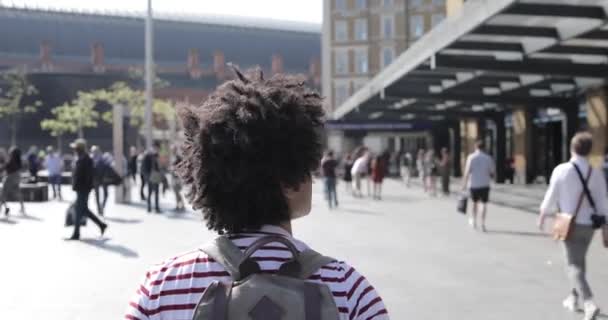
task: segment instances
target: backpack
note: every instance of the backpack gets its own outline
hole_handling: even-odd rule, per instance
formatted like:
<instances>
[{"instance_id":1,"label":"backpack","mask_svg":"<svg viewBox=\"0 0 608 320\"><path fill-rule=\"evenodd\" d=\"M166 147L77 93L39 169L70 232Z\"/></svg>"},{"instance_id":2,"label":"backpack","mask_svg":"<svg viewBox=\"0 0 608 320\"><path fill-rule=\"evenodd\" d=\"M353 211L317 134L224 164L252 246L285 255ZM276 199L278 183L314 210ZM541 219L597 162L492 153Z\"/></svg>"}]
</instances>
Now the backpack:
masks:
<instances>
[{"instance_id":1,"label":"backpack","mask_svg":"<svg viewBox=\"0 0 608 320\"><path fill-rule=\"evenodd\" d=\"M223 266L232 278L233 282L228 284L215 281L206 289L195 310L193 320L279 320L283 319L298 320L339 320L339 313L330 288L324 284L313 283L305 281L323 266L336 260L323 256L312 250L298 251L294 244L285 237L278 236L265 236L257 240L243 252L226 237L221 236L202 248L203 252ZM262 273L259 265L251 257L257 250L270 243L280 243L286 246L292 255L292 260L285 262L275 274Z\"/></svg>"}]
</instances>

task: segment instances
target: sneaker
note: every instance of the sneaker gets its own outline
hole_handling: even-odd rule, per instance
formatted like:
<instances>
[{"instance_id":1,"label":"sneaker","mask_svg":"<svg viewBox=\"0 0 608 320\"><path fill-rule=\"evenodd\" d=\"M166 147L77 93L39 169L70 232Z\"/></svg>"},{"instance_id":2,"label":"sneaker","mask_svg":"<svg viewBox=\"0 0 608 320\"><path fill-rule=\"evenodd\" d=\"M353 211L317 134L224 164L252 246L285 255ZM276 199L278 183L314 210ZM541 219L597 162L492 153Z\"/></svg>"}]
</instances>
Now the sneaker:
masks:
<instances>
[{"instance_id":1,"label":"sneaker","mask_svg":"<svg viewBox=\"0 0 608 320\"><path fill-rule=\"evenodd\" d=\"M589 301L584 303L584 313L585 315L583 319L586 320L594 320L596 319L600 312L599 308L593 302Z\"/></svg>"},{"instance_id":2,"label":"sneaker","mask_svg":"<svg viewBox=\"0 0 608 320\"><path fill-rule=\"evenodd\" d=\"M469 226L470 224L471 228L476 229L476 223L474 219L470 218L469 219Z\"/></svg>"},{"instance_id":3,"label":"sneaker","mask_svg":"<svg viewBox=\"0 0 608 320\"><path fill-rule=\"evenodd\" d=\"M571 312L577 312L579 309L578 302L578 298L574 295L571 294L564 300L562 304L565 309Z\"/></svg>"}]
</instances>

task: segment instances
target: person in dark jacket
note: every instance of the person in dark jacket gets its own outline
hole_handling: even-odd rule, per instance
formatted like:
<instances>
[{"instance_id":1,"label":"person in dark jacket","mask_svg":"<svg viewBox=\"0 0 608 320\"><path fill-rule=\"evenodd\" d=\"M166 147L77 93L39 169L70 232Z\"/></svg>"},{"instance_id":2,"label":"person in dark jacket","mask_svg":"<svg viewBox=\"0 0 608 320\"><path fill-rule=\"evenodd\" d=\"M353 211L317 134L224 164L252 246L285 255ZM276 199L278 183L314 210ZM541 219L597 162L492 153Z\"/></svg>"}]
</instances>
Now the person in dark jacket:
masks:
<instances>
[{"instance_id":1,"label":"person in dark jacket","mask_svg":"<svg viewBox=\"0 0 608 320\"><path fill-rule=\"evenodd\" d=\"M9 152L9 161L2 167L0 167L0 171L7 171L2 182L2 192L0 195L0 208L5 207L4 212L7 217L9 215L10 209L7 204L8 199L10 194L13 193L15 198L19 200L21 207L21 213L25 215L25 209L20 188L22 164L21 153L20 148L12 147Z\"/></svg>"},{"instance_id":2,"label":"person in dark jacket","mask_svg":"<svg viewBox=\"0 0 608 320\"><path fill-rule=\"evenodd\" d=\"M138 172L137 167L137 161L138 155L137 148L131 145L130 150L130 154L128 159L128 163L127 167L128 171L128 176L131 177L134 183L136 182L137 172Z\"/></svg>"},{"instance_id":3,"label":"person in dark jacket","mask_svg":"<svg viewBox=\"0 0 608 320\"><path fill-rule=\"evenodd\" d=\"M142 164L141 172L145 179L148 186L147 207L147 211L151 213L152 197L154 195L155 206L155 210L157 214L162 212L159 206L159 187L163 180L163 175L159 163L159 157L158 153L161 146L157 143L155 143L151 150L147 152L143 159Z\"/></svg>"},{"instance_id":4,"label":"person in dark jacket","mask_svg":"<svg viewBox=\"0 0 608 320\"><path fill-rule=\"evenodd\" d=\"M77 195L75 207L76 216L74 220L74 231L69 240L80 240L80 222L83 217L90 218L100 229L102 237L108 225L104 223L88 209L88 202L89 196L94 184L94 169L93 162L87 152L86 141L82 139L78 139L69 146L76 152L76 159L72 179L72 186Z\"/></svg>"}]
</instances>

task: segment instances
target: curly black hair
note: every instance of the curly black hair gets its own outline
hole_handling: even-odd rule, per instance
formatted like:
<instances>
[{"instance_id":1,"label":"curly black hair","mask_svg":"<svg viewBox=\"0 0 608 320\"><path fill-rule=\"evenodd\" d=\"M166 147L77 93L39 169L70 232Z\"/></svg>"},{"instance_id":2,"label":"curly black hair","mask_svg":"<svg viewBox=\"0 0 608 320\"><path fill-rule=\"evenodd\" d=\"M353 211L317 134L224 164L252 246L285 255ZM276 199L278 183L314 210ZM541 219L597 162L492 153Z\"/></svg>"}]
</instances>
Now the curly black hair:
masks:
<instances>
[{"instance_id":1,"label":"curly black hair","mask_svg":"<svg viewBox=\"0 0 608 320\"><path fill-rule=\"evenodd\" d=\"M176 166L176 172L189 189L187 196L195 210L201 209L208 228L221 234L256 229L265 224L278 224L290 220L287 200L283 191L284 187L296 188L311 177L311 172L317 168L322 154L321 133L323 122L322 98L318 93L306 87L303 77L283 75L277 75L265 80L261 69L251 70L244 74L234 67L236 78L218 87L200 107L181 106L178 111L184 130L185 140L181 148L182 158Z\"/></svg>"}]
</instances>

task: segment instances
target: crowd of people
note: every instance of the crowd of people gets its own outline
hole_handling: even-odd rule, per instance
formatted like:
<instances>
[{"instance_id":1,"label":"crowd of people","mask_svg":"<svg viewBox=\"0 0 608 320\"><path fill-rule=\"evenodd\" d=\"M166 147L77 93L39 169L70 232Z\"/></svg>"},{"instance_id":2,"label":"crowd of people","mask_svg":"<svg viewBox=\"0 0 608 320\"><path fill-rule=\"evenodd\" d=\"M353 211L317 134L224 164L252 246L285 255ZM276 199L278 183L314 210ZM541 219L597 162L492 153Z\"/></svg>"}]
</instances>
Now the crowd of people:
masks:
<instances>
[{"instance_id":1,"label":"crowd of people","mask_svg":"<svg viewBox=\"0 0 608 320\"><path fill-rule=\"evenodd\" d=\"M69 145L73 152L63 154L51 146L39 151L36 146L31 146L25 156L18 147L11 147L8 152L0 148L0 179L2 188L0 194L0 212L9 217L11 209L7 201L14 200L20 203L20 214L27 215L23 199L22 185L35 185L45 180L49 183L49 199L63 201L62 184L72 181L72 190L77 194L73 206L74 222L88 218L98 225L103 232L108 227L98 216L103 218L108 200L110 187L114 187L123 192L123 198L126 198L131 186L139 183L141 200L147 203L147 212L162 213L158 195L170 189L174 192L176 206L175 212L185 212L185 204L182 194L182 183L171 170L174 163L179 161L179 155L175 155L172 160L167 156L160 156L160 144L156 143L153 148L145 152L138 152L137 147L131 147L129 156L122 159L126 171L121 177L116 170L116 160L111 152L105 152L95 144L88 150L86 140L80 139ZM95 196L96 215L88 208L88 201L91 191ZM78 239L80 223L74 223L75 228L71 239Z\"/></svg>"},{"instance_id":2,"label":"crowd of people","mask_svg":"<svg viewBox=\"0 0 608 320\"><path fill-rule=\"evenodd\" d=\"M451 156L447 148L442 148L438 158L433 150L418 149L416 158L413 157L411 152L402 152L397 154L386 151L375 155L367 146L360 146L351 152L344 155L341 160L336 155L333 150L327 150L321 161L320 173L324 180L324 190L330 209L338 207L337 184L340 178L344 181L346 193L358 198L364 197L363 189L365 189L365 194L373 199L382 200L382 188L384 180L390 173L390 165L399 167L398 173L407 187L411 186L412 178L419 178L426 192L433 197L438 196L437 181L441 182L441 193L447 197L450 193L450 177L452 173L452 167ZM390 160L396 158L397 164Z\"/></svg>"}]
</instances>

